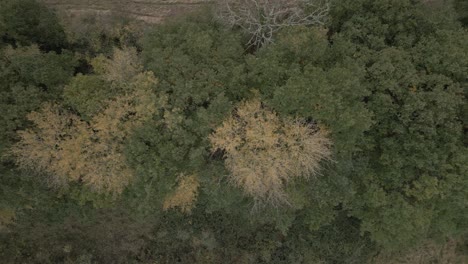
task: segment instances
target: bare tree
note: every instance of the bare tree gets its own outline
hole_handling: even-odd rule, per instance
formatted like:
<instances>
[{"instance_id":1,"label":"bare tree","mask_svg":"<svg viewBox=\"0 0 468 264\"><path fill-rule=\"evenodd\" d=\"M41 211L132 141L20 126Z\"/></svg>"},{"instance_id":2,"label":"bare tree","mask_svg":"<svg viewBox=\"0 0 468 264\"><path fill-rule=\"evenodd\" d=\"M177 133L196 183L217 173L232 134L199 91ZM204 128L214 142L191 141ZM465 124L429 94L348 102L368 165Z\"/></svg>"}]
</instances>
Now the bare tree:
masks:
<instances>
[{"instance_id":1,"label":"bare tree","mask_svg":"<svg viewBox=\"0 0 468 264\"><path fill-rule=\"evenodd\" d=\"M249 46L260 47L265 44L273 42L274 33L280 29L285 27L303 25L301 26L318 25L323 25L328 15L330 7L330 0L220 0L220 4L218 12L218 16L222 21L230 26L239 26L248 33L251 37L248 43Z\"/></svg>"}]
</instances>

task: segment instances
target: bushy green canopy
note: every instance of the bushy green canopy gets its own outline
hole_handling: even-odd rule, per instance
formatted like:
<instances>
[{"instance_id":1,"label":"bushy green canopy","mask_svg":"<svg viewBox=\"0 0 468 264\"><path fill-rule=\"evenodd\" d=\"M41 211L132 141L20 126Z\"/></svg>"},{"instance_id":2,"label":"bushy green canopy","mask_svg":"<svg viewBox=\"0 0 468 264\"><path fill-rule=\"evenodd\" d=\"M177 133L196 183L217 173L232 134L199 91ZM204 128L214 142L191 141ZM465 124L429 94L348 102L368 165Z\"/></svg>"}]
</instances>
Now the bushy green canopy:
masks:
<instances>
[{"instance_id":1,"label":"bushy green canopy","mask_svg":"<svg viewBox=\"0 0 468 264\"><path fill-rule=\"evenodd\" d=\"M2 2L0 8L0 32L3 42L0 53L0 199L0 258L7 263L385 263L413 263L415 258L424 263L463 263L467 259L457 249L466 246L468 227L468 159L467 142L468 34L464 26L461 1L450 2L405 0L333 0L327 24L320 27L290 26L275 33L275 42L254 51L243 45L242 32L217 23L208 9L151 27L135 47L116 47L112 51L106 43L105 54L90 57L100 49L81 45L65 50L64 37L56 18L42 5L32 0ZM326 136L326 158L311 159L315 154L304 142L318 134ZM271 186L288 198L286 203L259 203L257 198L269 194L254 192ZM34 155L50 166L18 168L22 159L28 161ZM102 183L118 183L121 176L125 181L114 194L95 187ZM48 122L38 110L53 106L57 122ZM51 179L68 178L67 184L51 188ZM266 160L262 166L253 166L260 160ZM13 152L11 145L22 146ZM37 118L27 122L27 115Z\"/></svg>"}]
</instances>

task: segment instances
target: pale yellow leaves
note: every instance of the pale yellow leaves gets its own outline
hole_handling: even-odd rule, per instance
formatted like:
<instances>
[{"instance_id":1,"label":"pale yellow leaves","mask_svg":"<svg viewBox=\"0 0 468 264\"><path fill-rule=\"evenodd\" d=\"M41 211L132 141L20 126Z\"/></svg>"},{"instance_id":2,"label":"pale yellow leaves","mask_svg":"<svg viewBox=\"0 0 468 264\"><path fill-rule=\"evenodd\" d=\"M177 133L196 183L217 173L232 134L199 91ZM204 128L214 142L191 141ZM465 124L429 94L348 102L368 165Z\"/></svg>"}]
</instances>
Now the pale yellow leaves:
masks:
<instances>
[{"instance_id":1,"label":"pale yellow leaves","mask_svg":"<svg viewBox=\"0 0 468 264\"><path fill-rule=\"evenodd\" d=\"M225 151L225 163L231 174L231 178L234 184L244 189L247 194L257 200L276 204L287 202L287 196L284 190L285 184L292 179L300 177L306 178L318 174L321 160L331 158L331 142L324 131L299 121L286 118L281 119L277 114L263 107L260 101L256 100L241 103L234 114L222 123L210 137L213 150L221 149Z\"/></svg>"},{"instance_id":2,"label":"pale yellow leaves","mask_svg":"<svg viewBox=\"0 0 468 264\"><path fill-rule=\"evenodd\" d=\"M63 186L70 180L76 180L80 178L78 171L80 162L77 159L83 145L77 142L88 136L81 133L87 134L86 124L77 117L63 110L59 106L49 103L45 103L39 111L28 114L27 118L35 125L33 128L18 132L20 140L12 149L13 154L19 167L23 168L36 169L45 173L55 175L50 182L53 185Z\"/></svg>"},{"instance_id":3,"label":"pale yellow leaves","mask_svg":"<svg viewBox=\"0 0 468 264\"><path fill-rule=\"evenodd\" d=\"M115 49L111 60L100 55L92 61L95 72L110 83L109 87L102 87L115 95L106 100L100 101L100 111L87 122L83 121L78 115L73 114L54 104L45 103L39 111L30 113L27 118L35 125L27 130L18 132L20 140L11 150L19 167L32 169L47 174L51 185L60 186L66 186L71 182L82 182L98 192L113 193L121 193L133 178L133 173L127 165L123 149L125 141L134 129L143 125L159 109L165 107L167 100L166 96L156 96L153 90L158 82L152 72L143 72L136 50L132 47L123 49Z\"/></svg>"},{"instance_id":4,"label":"pale yellow leaves","mask_svg":"<svg viewBox=\"0 0 468 264\"><path fill-rule=\"evenodd\" d=\"M101 55L95 58L91 61L94 71L98 74L103 76L107 82L115 82L121 84L129 81L140 72L143 70L136 49L132 47L121 49L115 48L111 60Z\"/></svg>"},{"instance_id":5,"label":"pale yellow leaves","mask_svg":"<svg viewBox=\"0 0 468 264\"><path fill-rule=\"evenodd\" d=\"M178 185L176 189L173 193L166 197L163 204L163 209L166 210L177 207L184 213L190 213L193 208L197 198L199 185L198 177L195 175L184 176L186 175L182 174L178 177Z\"/></svg>"},{"instance_id":6,"label":"pale yellow leaves","mask_svg":"<svg viewBox=\"0 0 468 264\"><path fill-rule=\"evenodd\" d=\"M15 211L10 209L0 209L0 233L4 232L8 232L8 225L12 224L14 222L15 218Z\"/></svg>"},{"instance_id":7,"label":"pale yellow leaves","mask_svg":"<svg viewBox=\"0 0 468 264\"><path fill-rule=\"evenodd\" d=\"M81 181L96 191L111 193L121 193L130 182L133 177L131 169L127 166L123 151L124 142L133 130L141 125L150 118L165 100L155 96L151 89L156 80L151 73L140 73L133 81L133 90L108 101L103 111L93 117L89 123L82 121L78 116L64 110L57 105L47 103L37 112L30 113L27 118L35 125L30 129L18 132L20 141L11 148L19 167L39 170L49 175L50 183L57 186L65 186L70 182Z\"/></svg>"},{"instance_id":8,"label":"pale yellow leaves","mask_svg":"<svg viewBox=\"0 0 468 264\"><path fill-rule=\"evenodd\" d=\"M2 49L2 55L6 57L9 61L11 58L19 55L26 56L40 55L42 53L41 52L38 46L36 44L24 47L12 48L14 47L10 46L9 45Z\"/></svg>"},{"instance_id":9,"label":"pale yellow leaves","mask_svg":"<svg viewBox=\"0 0 468 264\"><path fill-rule=\"evenodd\" d=\"M127 165L123 151L123 147L126 139L134 129L140 126L151 117L156 110L155 100L146 100L153 97L149 90L141 90L132 94L119 97L109 103L107 108L101 113L95 116L91 123L91 127L95 134L90 139L93 143L86 155L87 159L84 163L95 171L83 176L83 181L87 183L95 189L100 190L121 192L128 184L133 177L133 173Z\"/></svg>"}]
</instances>

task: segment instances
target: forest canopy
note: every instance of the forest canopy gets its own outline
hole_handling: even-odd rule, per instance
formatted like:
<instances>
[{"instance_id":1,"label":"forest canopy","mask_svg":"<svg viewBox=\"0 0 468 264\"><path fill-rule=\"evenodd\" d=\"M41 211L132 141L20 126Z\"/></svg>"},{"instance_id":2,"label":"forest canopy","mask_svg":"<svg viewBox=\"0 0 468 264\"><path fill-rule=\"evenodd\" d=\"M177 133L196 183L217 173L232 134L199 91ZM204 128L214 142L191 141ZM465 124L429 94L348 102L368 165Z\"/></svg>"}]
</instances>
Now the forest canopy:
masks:
<instances>
[{"instance_id":1,"label":"forest canopy","mask_svg":"<svg viewBox=\"0 0 468 264\"><path fill-rule=\"evenodd\" d=\"M5 0L0 3L0 254L3 263L396 263L468 263L468 7L463 1L381 0L228 0L151 26L129 19L114 19L112 24L99 26L89 18L74 24L38 0Z\"/></svg>"}]
</instances>

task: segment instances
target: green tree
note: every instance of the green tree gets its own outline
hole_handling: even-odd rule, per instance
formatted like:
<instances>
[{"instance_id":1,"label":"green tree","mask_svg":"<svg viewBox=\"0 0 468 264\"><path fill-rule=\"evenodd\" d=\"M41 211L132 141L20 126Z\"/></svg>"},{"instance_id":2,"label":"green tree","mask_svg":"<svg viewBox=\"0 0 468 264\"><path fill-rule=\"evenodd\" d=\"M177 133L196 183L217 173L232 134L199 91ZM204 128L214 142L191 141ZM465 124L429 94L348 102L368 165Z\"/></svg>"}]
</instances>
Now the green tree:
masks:
<instances>
[{"instance_id":1,"label":"green tree","mask_svg":"<svg viewBox=\"0 0 468 264\"><path fill-rule=\"evenodd\" d=\"M111 55L114 48L135 47L141 48L139 42L148 25L143 21L135 19L131 14L127 14L123 12L115 12L111 11L106 14L88 12L75 16L70 16L66 14L68 12L62 12L61 19L69 43L69 47L77 52L91 56L95 56L99 54Z\"/></svg>"},{"instance_id":2,"label":"green tree","mask_svg":"<svg viewBox=\"0 0 468 264\"><path fill-rule=\"evenodd\" d=\"M247 94L244 79L243 51L239 35L225 30L209 17L195 16L158 26L144 37L142 57L145 67L154 72L159 81L158 90L168 95L168 106L164 113L137 130L127 145L127 157L141 181L135 188L149 188L144 186L151 186L152 205L147 204L150 208L163 207L161 203L168 194L176 190L178 174L190 175L197 174L200 180L200 189L204 190L203 183L213 181L224 172L218 171L220 162L216 161L211 165L208 136L212 131L224 118L231 108L231 102L239 99ZM143 192L135 189L133 192Z\"/></svg>"},{"instance_id":3,"label":"green tree","mask_svg":"<svg viewBox=\"0 0 468 264\"><path fill-rule=\"evenodd\" d=\"M454 0L454 7L456 11L457 11L459 15L459 19L461 22L465 27L468 26L468 4L466 1L460 0Z\"/></svg>"},{"instance_id":4,"label":"green tree","mask_svg":"<svg viewBox=\"0 0 468 264\"><path fill-rule=\"evenodd\" d=\"M43 4L35 0L3 0L0 6L0 33L3 42L17 46L19 45L24 46L34 44L38 44L44 51L54 50L58 51L66 45L66 37L65 32L54 13Z\"/></svg>"},{"instance_id":5,"label":"green tree","mask_svg":"<svg viewBox=\"0 0 468 264\"><path fill-rule=\"evenodd\" d=\"M227 31L220 25L214 22L210 16L194 16L160 26L148 33L143 40L143 50L142 55L145 67L154 72L160 81L161 90L172 94L171 103L176 108L193 111L206 105L223 93L231 100L242 98L246 93L244 77L243 52L240 36L234 32Z\"/></svg>"},{"instance_id":6,"label":"green tree","mask_svg":"<svg viewBox=\"0 0 468 264\"><path fill-rule=\"evenodd\" d=\"M305 119L311 124L318 124L320 128L328 131L330 140L333 142L331 159L335 162L326 165L319 176L308 184L301 182L305 186L291 190L296 196L305 198L298 199L298 204L302 204L303 213L307 215L307 221L310 230L316 230L322 225L332 221L336 213L334 209L338 204L347 202L354 190L349 179L355 169L354 164L354 156L362 150L358 145L364 141L364 134L372 124L372 115L365 106L365 98L369 93L366 86L361 83L365 71L354 56L355 46L345 40L334 40L331 46L323 29L293 28L282 32L278 35L277 43L260 51L257 56L248 58L249 80L253 87L258 87L265 102L283 116L291 116Z\"/></svg>"},{"instance_id":7,"label":"green tree","mask_svg":"<svg viewBox=\"0 0 468 264\"><path fill-rule=\"evenodd\" d=\"M5 48L2 52L2 59L6 65L3 71L6 79L3 79L4 85L19 83L30 85L38 86L52 98L57 98L61 96L63 91L63 86L68 83L74 72L77 63L73 54L68 51L63 51L60 55L52 51L45 53L40 51L36 45L27 47L23 47L15 49L10 46Z\"/></svg>"},{"instance_id":8,"label":"green tree","mask_svg":"<svg viewBox=\"0 0 468 264\"><path fill-rule=\"evenodd\" d=\"M362 83L371 92L365 99L367 109L372 113L373 124L365 133L366 140L360 146L364 151L355 156L354 166L360 169L355 170L351 178L356 187L356 196L349 205L353 215L362 220L361 230L370 233L370 238L387 248L400 248L406 245L416 245L428 237L458 234L467 229L464 224L466 217L459 213L466 210L467 195L463 188L467 185L466 149L463 144L463 128L462 111L465 104L466 66L466 35L453 20L454 16L441 18L436 12L416 1L365 1L350 3L344 1L335 8L332 26L336 39L346 39L358 47L357 58L363 62L367 70ZM425 10L431 11L426 16Z\"/></svg>"},{"instance_id":9,"label":"green tree","mask_svg":"<svg viewBox=\"0 0 468 264\"><path fill-rule=\"evenodd\" d=\"M57 54L53 52L45 53L40 52L36 46L14 49L10 47L3 48L0 52L0 109L3 114L0 117L0 152L4 152L9 145L15 140L15 131L26 127L27 123L25 117L27 113L37 109L43 101L57 99L61 97L63 85L67 83L73 75L76 62L71 54L65 52L62 54Z\"/></svg>"},{"instance_id":10,"label":"green tree","mask_svg":"<svg viewBox=\"0 0 468 264\"><path fill-rule=\"evenodd\" d=\"M114 96L110 88L110 83L106 82L100 75L85 75L79 74L71 79L70 83L65 86L63 96L64 102L78 112L83 119L88 120L93 116L103 110L105 106L103 102Z\"/></svg>"},{"instance_id":11,"label":"green tree","mask_svg":"<svg viewBox=\"0 0 468 264\"><path fill-rule=\"evenodd\" d=\"M89 120L96 114L105 108L108 100L120 95L130 92L135 89L135 86L139 81L135 81L142 76L136 77L143 71L136 49L132 48L126 48L122 49L114 48L112 56L108 58L101 54L89 61L94 73L85 75L81 74L77 74L64 89L63 98L66 104L78 112L82 118Z\"/></svg>"}]
</instances>

